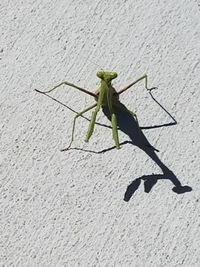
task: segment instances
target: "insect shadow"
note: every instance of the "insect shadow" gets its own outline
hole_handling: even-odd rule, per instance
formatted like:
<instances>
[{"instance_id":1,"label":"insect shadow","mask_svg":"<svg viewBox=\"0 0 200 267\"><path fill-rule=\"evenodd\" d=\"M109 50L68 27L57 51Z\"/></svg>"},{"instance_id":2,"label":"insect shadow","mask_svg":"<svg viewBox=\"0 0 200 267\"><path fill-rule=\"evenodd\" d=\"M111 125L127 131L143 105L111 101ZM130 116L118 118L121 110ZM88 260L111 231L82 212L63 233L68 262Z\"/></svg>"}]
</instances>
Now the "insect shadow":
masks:
<instances>
[{"instance_id":1,"label":"insect shadow","mask_svg":"<svg viewBox=\"0 0 200 267\"><path fill-rule=\"evenodd\" d=\"M138 147L144 151L160 168L164 174L158 174L144 175L133 180L133 182L128 186L126 191L124 195L124 201L129 201L139 187L142 181L144 181L144 191L148 194L159 180L170 180L173 185L172 191L178 194L182 194L183 193L192 191L192 188L189 186L183 186L179 180L173 172L161 161L156 152L160 152L156 148L151 145L142 131L144 129L152 129L162 127L172 126L177 124L177 122L173 116L155 99L151 92L150 93L151 98L169 115L172 120L172 122L164 124L150 126L140 127L134 116L132 116L128 110L125 105L120 102L118 104L118 109L115 109L115 112L117 119L119 129L127 135L128 135L131 141L126 141L120 144L120 146L127 144L127 143L132 144ZM103 107L103 112L108 119L111 120L111 116L107 107ZM115 146L112 147L95 153L104 153L110 150L115 149Z\"/></svg>"},{"instance_id":2,"label":"insect shadow","mask_svg":"<svg viewBox=\"0 0 200 267\"><path fill-rule=\"evenodd\" d=\"M118 128L127 135L129 136L130 140L119 144L122 146L127 144L131 144L138 147L144 151L160 168L163 174L158 174L144 175L133 180L131 184L129 184L126 191L124 195L124 201L128 202L140 186L142 180L144 183L144 191L148 194L159 180L170 180L173 185L172 191L178 194L192 191L192 188L189 186L183 186L176 176L159 158L156 152L160 152L156 148L151 145L142 131L142 130L147 129L152 129L162 127L172 126L177 124L177 122L173 116L155 99L151 92L150 93L151 98L169 115L173 122L158 125L146 126L140 127L137 121L134 116L130 113L124 104L119 101L117 110L115 108L115 113L117 118ZM91 152L97 154L101 154L116 148L114 146L100 151L95 151L78 148L69 148L72 149L79 150L87 152ZM77 113L77 112L58 100L51 96L45 95L53 100L71 110L72 112ZM111 116L108 108L103 106L102 110L106 117L111 121ZM111 129L111 127L107 125L96 122L96 125L106 127ZM89 121L88 117L82 116L84 118Z\"/></svg>"},{"instance_id":3,"label":"insect shadow","mask_svg":"<svg viewBox=\"0 0 200 267\"><path fill-rule=\"evenodd\" d=\"M158 180L162 180L167 179L171 181L174 186L172 189L175 193L179 194L187 192L192 191L192 188L188 186L183 186L174 173L161 161L156 153L158 150L151 145L142 131L134 117L130 114L124 105L120 101L120 109L115 111L119 128L123 132L128 135L131 141L125 143L131 143L144 151L160 168L162 170L163 174L144 175L136 179L128 186L124 196L124 201L129 201L130 199L138 188L142 180L144 181L144 192L149 193L153 187L158 181ZM171 125L175 125L177 123L175 119L167 112L174 121L169 124L158 125L152 126L154 128L167 126ZM109 120L110 116L108 109L104 107L103 111Z\"/></svg>"}]
</instances>

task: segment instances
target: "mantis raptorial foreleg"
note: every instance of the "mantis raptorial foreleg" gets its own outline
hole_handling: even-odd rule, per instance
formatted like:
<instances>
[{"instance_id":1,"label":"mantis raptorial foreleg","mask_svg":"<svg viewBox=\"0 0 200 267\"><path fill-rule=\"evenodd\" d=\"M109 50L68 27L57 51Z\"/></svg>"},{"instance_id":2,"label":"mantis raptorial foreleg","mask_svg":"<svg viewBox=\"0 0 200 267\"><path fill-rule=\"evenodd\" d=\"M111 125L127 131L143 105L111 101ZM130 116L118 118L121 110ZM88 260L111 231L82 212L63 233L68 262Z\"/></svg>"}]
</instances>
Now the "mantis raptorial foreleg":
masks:
<instances>
[{"instance_id":1,"label":"mantis raptorial foreleg","mask_svg":"<svg viewBox=\"0 0 200 267\"><path fill-rule=\"evenodd\" d=\"M64 82L63 82L57 85L51 89L46 91L41 91L37 89L34 90L40 93L44 93L43 94L49 93L53 91L59 87L63 85L66 85L74 88L79 90L80 91L81 91L94 97L98 97L97 96L96 94L89 91L74 84L70 83L66 81Z\"/></svg>"},{"instance_id":2,"label":"mantis raptorial foreleg","mask_svg":"<svg viewBox=\"0 0 200 267\"><path fill-rule=\"evenodd\" d=\"M93 108L98 104L96 102L95 104L89 107L76 115L74 119L73 124L71 139L69 146L67 148L60 150L63 151L68 150L71 146L74 139L74 135L75 127L76 119L81 116L85 113Z\"/></svg>"},{"instance_id":3,"label":"mantis raptorial foreleg","mask_svg":"<svg viewBox=\"0 0 200 267\"><path fill-rule=\"evenodd\" d=\"M89 127L88 126L88 131L86 137L85 142L88 142L93 133L97 114L102 106L104 97L107 91L108 94L109 87L108 89L107 84L104 84L101 88L100 93L99 91L97 106L95 110L92 114L92 115ZM112 106L112 102L110 102L109 104L108 102L108 106L110 113L111 111L111 118L112 128L113 138L115 142L116 148L118 149L120 148L119 143L118 132L117 125L117 121L116 116L113 112ZM110 100L112 101L112 99Z\"/></svg>"},{"instance_id":4,"label":"mantis raptorial foreleg","mask_svg":"<svg viewBox=\"0 0 200 267\"><path fill-rule=\"evenodd\" d=\"M92 114L92 115L88 129L85 140L85 142L88 142L93 133L94 129L94 127L96 119L97 114L99 110L100 109L96 109Z\"/></svg>"},{"instance_id":5,"label":"mantis raptorial foreleg","mask_svg":"<svg viewBox=\"0 0 200 267\"><path fill-rule=\"evenodd\" d=\"M97 104L96 104L97 106L95 110L92 114L91 120L88 128L87 135L86 134L85 142L88 142L93 133L97 114L99 111L102 105L104 96L105 94L106 88L104 87L103 86L99 93L98 98Z\"/></svg>"},{"instance_id":6,"label":"mantis raptorial foreleg","mask_svg":"<svg viewBox=\"0 0 200 267\"><path fill-rule=\"evenodd\" d=\"M112 128L113 138L115 142L116 148L119 149L120 149L119 141L118 132L117 125L117 121L115 113L112 113L111 118Z\"/></svg>"},{"instance_id":7,"label":"mantis raptorial foreleg","mask_svg":"<svg viewBox=\"0 0 200 267\"><path fill-rule=\"evenodd\" d=\"M140 81L144 79L145 81L145 88L149 91L151 91L158 88L156 87L148 88L147 82L149 81L147 80L148 78L146 74L144 75L138 79L127 86L118 92L118 94L120 94L124 92L134 85Z\"/></svg>"}]
</instances>

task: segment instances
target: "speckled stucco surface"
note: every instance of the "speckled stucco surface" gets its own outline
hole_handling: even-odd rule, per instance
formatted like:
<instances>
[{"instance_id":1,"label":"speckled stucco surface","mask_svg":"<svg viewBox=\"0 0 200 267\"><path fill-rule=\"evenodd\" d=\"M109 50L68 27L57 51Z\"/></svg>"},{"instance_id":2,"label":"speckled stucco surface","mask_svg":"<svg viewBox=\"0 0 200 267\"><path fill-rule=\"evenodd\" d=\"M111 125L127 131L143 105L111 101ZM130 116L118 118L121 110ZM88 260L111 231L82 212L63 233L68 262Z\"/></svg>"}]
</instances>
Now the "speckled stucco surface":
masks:
<instances>
[{"instance_id":1,"label":"speckled stucco surface","mask_svg":"<svg viewBox=\"0 0 200 267\"><path fill-rule=\"evenodd\" d=\"M179 0L158 1L120 0L103 1L57 0L10 1L2 0L0 4L0 180L0 266L79 266L83 267L92 266L170 267L200 267L200 207L199 202L200 184L200 171L199 164L200 142L200 6L199 1ZM94 133L89 143L84 142L89 122L83 118L77 120L75 138L72 151L60 152L70 141L74 113L66 105L76 111L80 111L95 102L93 98L69 87L63 87L50 95L62 103L34 91L35 88L45 90L65 80L76 84L95 92L100 84L95 72L101 69L118 72L118 78L112 83L119 90L144 74L148 74L150 88L157 85L158 89L152 92L157 104L146 91L142 81L119 97L123 104L137 114L142 132L128 121L125 124L125 131L119 131L120 142L123 143L120 150L110 149L114 145L111 128L96 125ZM149 146L142 146L138 140L139 134L160 152L155 151ZM110 126L110 122L101 111L98 115L98 122ZM177 124L173 125L172 120L158 104L159 102L176 120ZM127 128L132 133L127 135ZM92 115L88 111L87 118Z\"/></svg>"}]
</instances>

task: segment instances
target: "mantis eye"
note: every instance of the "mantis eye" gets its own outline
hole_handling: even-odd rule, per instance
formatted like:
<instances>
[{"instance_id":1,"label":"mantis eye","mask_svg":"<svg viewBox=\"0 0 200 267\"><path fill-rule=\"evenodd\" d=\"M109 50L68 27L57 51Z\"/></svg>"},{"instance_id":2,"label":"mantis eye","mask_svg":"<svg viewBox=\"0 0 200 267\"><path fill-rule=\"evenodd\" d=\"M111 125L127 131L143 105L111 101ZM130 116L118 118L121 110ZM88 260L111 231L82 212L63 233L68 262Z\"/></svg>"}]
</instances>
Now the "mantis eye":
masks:
<instances>
[{"instance_id":1,"label":"mantis eye","mask_svg":"<svg viewBox=\"0 0 200 267\"><path fill-rule=\"evenodd\" d=\"M98 78L103 79L103 72L102 71L98 71L96 75L98 76L96 77L100 77Z\"/></svg>"},{"instance_id":2,"label":"mantis eye","mask_svg":"<svg viewBox=\"0 0 200 267\"><path fill-rule=\"evenodd\" d=\"M115 79L118 75L118 74L114 72L113 74L112 72L112 79Z\"/></svg>"}]
</instances>

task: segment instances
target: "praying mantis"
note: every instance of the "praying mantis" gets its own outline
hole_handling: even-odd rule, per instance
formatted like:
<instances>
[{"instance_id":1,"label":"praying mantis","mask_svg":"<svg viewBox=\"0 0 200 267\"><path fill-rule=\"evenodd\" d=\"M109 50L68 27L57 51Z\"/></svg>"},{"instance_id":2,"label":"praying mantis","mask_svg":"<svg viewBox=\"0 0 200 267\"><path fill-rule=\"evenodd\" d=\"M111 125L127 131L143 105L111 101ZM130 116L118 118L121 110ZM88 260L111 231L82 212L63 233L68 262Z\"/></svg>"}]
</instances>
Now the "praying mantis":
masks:
<instances>
[{"instance_id":1,"label":"praying mantis","mask_svg":"<svg viewBox=\"0 0 200 267\"><path fill-rule=\"evenodd\" d=\"M93 133L97 115L101 108L107 107L111 115L112 133L116 148L120 150L119 138L118 133L117 122L117 118L115 113L115 109L120 109L121 106L119 100L119 96L123 93L129 89L134 85L142 80L146 81L145 82L145 88L150 92L155 89L157 89L157 87L148 88L147 84L148 80L147 74L144 75L119 91L117 92L112 85L112 80L117 78L118 74L115 72L102 71L98 71L96 74L99 79L100 77L100 86L96 93L94 93L67 81L62 82L51 89L47 91L41 91L37 89L34 90L38 92L44 94L49 93L53 91L63 85L69 86L78 90L91 96L95 99L96 103L80 112L74 117L73 125L72 130L71 140L67 148L60 150L62 151L69 150L73 142L74 138L75 127L77 118L82 116L82 115L90 110L95 109L92 113L91 119L89 125L85 140L87 143L91 137ZM128 110L129 113L137 119L136 114Z\"/></svg>"}]
</instances>

